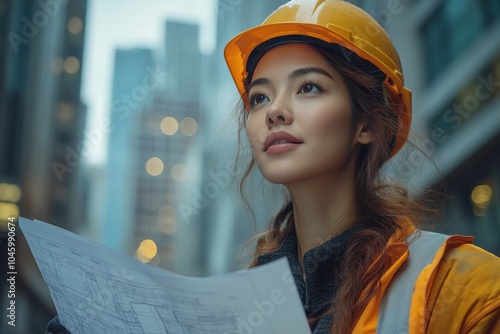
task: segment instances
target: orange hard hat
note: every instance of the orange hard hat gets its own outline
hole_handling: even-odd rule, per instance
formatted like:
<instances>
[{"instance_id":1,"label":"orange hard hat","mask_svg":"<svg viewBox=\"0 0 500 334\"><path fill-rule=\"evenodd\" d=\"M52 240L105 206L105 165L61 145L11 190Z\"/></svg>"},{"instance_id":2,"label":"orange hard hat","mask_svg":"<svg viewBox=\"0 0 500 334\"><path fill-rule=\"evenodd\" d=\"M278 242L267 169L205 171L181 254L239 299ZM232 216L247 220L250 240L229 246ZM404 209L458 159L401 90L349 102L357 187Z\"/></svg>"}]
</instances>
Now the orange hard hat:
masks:
<instances>
[{"instance_id":1,"label":"orange hard hat","mask_svg":"<svg viewBox=\"0 0 500 334\"><path fill-rule=\"evenodd\" d=\"M242 32L231 40L227 45L224 52L225 59L241 97L246 101L245 82L252 73L258 61L263 54L272 47L282 44L300 41L307 43L308 39L330 44L337 44L377 67L385 76L384 84L391 101L394 112L398 118L398 132L392 140L392 147L391 156L397 153L406 142L410 128L412 107L411 102L411 91L405 87L401 63L397 52L391 40L380 24L366 12L352 4L342 0L293 0L281 6L268 17L261 25Z\"/></svg>"}]
</instances>

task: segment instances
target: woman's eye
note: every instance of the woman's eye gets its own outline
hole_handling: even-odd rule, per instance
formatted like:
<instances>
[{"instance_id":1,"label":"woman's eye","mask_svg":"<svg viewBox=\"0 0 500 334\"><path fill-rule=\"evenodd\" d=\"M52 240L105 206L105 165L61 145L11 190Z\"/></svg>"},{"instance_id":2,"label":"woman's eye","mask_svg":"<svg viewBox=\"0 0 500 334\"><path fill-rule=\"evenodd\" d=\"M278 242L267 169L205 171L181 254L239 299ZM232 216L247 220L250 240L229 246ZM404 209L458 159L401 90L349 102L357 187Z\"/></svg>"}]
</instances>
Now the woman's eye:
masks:
<instances>
[{"instance_id":1,"label":"woman's eye","mask_svg":"<svg viewBox=\"0 0 500 334\"><path fill-rule=\"evenodd\" d=\"M250 106L254 106L269 101L269 98L265 95L260 93L256 93L252 95L251 96L249 102L250 102Z\"/></svg>"},{"instance_id":2,"label":"woman's eye","mask_svg":"<svg viewBox=\"0 0 500 334\"><path fill-rule=\"evenodd\" d=\"M318 87L318 85L311 83L306 83L302 85L299 91L299 93L316 93L321 91L320 87Z\"/></svg>"}]
</instances>

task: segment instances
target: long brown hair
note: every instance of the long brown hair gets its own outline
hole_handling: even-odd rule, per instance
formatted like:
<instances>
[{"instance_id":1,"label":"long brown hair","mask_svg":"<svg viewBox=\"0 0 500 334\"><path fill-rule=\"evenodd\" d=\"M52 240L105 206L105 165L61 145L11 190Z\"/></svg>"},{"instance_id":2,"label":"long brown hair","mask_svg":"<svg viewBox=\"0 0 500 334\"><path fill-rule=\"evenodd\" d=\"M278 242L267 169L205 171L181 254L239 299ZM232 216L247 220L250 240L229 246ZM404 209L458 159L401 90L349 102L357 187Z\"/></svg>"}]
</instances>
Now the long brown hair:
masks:
<instances>
[{"instance_id":1,"label":"long brown hair","mask_svg":"<svg viewBox=\"0 0 500 334\"><path fill-rule=\"evenodd\" d=\"M362 223L370 228L360 230L351 236L339 271L338 290L333 298L331 308L326 312L332 315L331 333L346 333L351 331L353 326L370 300L380 289L379 280L388 267L388 258L385 253L386 244L392 235L399 229L402 220L409 221L419 228L430 214L435 214L438 210L410 199L404 187L384 181L380 175L381 168L390 157L393 144L391 140L398 131L398 121L394 111L400 109L385 91L383 85L384 76L378 69L348 51L341 53L320 47L314 47L342 77L350 93L353 127L363 120L373 140L370 144L362 146L356 162L355 201L358 215L355 223ZM250 267L257 265L258 256L276 250L293 228L293 203L289 200L270 222L269 230L254 237L257 241L256 247ZM256 162L252 159L240 183L240 192L244 198L243 192L244 184ZM240 119L239 126L240 136L244 129L246 113L241 103L238 111ZM313 323L319 319L308 319Z\"/></svg>"}]
</instances>

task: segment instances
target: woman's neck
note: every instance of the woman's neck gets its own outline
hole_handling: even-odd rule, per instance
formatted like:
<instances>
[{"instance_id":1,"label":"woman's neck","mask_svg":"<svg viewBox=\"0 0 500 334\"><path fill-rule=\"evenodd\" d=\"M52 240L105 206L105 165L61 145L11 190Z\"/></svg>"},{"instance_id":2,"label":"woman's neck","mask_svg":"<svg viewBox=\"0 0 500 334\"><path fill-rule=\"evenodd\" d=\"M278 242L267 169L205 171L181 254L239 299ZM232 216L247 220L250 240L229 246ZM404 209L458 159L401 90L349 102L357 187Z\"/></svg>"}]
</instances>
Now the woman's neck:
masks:
<instances>
[{"instance_id":1,"label":"woman's neck","mask_svg":"<svg viewBox=\"0 0 500 334\"><path fill-rule=\"evenodd\" d=\"M313 180L305 180L292 185L287 186L292 196L294 221L297 236L298 254L299 261L302 262L303 255L309 250L320 245L335 236L340 234L352 226L356 216L356 210L354 188L354 177L353 173L346 173L351 175L325 175L317 177Z\"/></svg>"}]
</instances>

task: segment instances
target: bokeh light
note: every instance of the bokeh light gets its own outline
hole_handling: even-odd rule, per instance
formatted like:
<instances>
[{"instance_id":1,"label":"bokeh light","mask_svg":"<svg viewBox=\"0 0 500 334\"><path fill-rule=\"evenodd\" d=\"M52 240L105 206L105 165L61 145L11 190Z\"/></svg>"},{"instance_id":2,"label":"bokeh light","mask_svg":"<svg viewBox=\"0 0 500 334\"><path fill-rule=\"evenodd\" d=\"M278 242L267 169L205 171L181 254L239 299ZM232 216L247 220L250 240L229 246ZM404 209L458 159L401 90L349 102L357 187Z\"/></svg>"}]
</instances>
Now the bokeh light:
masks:
<instances>
[{"instance_id":1,"label":"bokeh light","mask_svg":"<svg viewBox=\"0 0 500 334\"><path fill-rule=\"evenodd\" d=\"M164 205L166 206L161 207L158 213L159 224L158 227L160 231L166 234L171 234L175 232L177 228L176 217L176 213L175 208L169 205Z\"/></svg>"},{"instance_id":2,"label":"bokeh light","mask_svg":"<svg viewBox=\"0 0 500 334\"><path fill-rule=\"evenodd\" d=\"M0 183L0 201L14 202L15 203L19 201L21 197L21 190L18 186L14 184Z\"/></svg>"},{"instance_id":3,"label":"bokeh light","mask_svg":"<svg viewBox=\"0 0 500 334\"><path fill-rule=\"evenodd\" d=\"M65 71L69 74L74 74L78 72L80 68L80 62L77 58L73 56L68 56L64 61L64 62L63 66Z\"/></svg>"},{"instance_id":4,"label":"bokeh light","mask_svg":"<svg viewBox=\"0 0 500 334\"><path fill-rule=\"evenodd\" d=\"M188 170L187 169L184 165L180 164L178 164L174 166L171 171L171 175L174 180L178 182L182 182L183 181L187 178L188 174Z\"/></svg>"},{"instance_id":5,"label":"bokeh light","mask_svg":"<svg viewBox=\"0 0 500 334\"><path fill-rule=\"evenodd\" d=\"M191 136L194 135L197 131L198 126L196 121L192 118L190 117L186 117L181 121L180 128L182 133L187 136Z\"/></svg>"},{"instance_id":6,"label":"bokeh light","mask_svg":"<svg viewBox=\"0 0 500 334\"><path fill-rule=\"evenodd\" d=\"M136 252L136 258L140 260L142 262L146 263L150 261L157 255L157 251L158 251L156 243L152 240L150 239L146 239L141 242Z\"/></svg>"},{"instance_id":7,"label":"bokeh light","mask_svg":"<svg viewBox=\"0 0 500 334\"><path fill-rule=\"evenodd\" d=\"M72 17L68 22L68 30L70 33L75 35L81 32L83 28L83 24L81 19L78 17Z\"/></svg>"},{"instance_id":8,"label":"bokeh light","mask_svg":"<svg viewBox=\"0 0 500 334\"><path fill-rule=\"evenodd\" d=\"M166 117L161 121L160 125L161 131L165 134L170 136L176 133L179 127L179 125L176 119L172 117Z\"/></svg>"},{"instance_id":9,"label":"bokeh light","mask_svg":"<svg viewBox=\"0 0 500 334\"><path fill-rule=\"evenodd\" d=\"M486 208L490 202L492 197L492 190L490 186L488 185L477 185L473 190L471 194L471 200L474 205L481 208Z\"/></svg>"},{"instance_id":10,"label":"bokeh light","mask_svg":"<svg viewBox=\"0 0 500 334\"><path fill-rule=\"evenodd\" d=\"M154 158L149 159L146 164L146 169L147 173L153 176L157 176L161 174L162 173L164 169L164 165L162 161L162 160L157 157L152 157Z\"/></svg>"}]
</instances>

